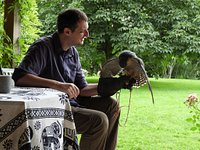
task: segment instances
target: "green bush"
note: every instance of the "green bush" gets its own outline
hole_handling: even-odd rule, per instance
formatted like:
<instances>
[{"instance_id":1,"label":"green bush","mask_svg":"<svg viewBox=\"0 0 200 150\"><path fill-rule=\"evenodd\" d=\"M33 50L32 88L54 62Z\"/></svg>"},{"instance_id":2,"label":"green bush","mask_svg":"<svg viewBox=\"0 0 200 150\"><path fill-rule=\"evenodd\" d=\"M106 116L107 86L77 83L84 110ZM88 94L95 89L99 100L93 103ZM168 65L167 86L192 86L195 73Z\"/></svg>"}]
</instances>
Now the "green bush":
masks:
<instances>
[{"instance_id":1,"label":"green bush","mask_svg":"<svg viewBox=\"0 0 200 150\"><path fill-rule=\"evenodd\" d=\"M2 2L0 5L0 11L1 15L0 20L0 34L2 35L0 38L0 63L2 67L12 67L16 66L20 62L27 50L29 46L35 39L39 37L38 34L41 32L38 27L42 25L41 24L38 18L38 16L36 0L29 0L23 1L19 0L15 0L10 9L17 9L19 10L20 22L21 23L20 28L20 36L18 40L19 48L19 50L14 48L16 47L11 43L10 45L10 40L6 34L3 28L4 24L4 5ZM7 40L9 44L6 44L5 39Z\"/></svg>"}]
</instances>

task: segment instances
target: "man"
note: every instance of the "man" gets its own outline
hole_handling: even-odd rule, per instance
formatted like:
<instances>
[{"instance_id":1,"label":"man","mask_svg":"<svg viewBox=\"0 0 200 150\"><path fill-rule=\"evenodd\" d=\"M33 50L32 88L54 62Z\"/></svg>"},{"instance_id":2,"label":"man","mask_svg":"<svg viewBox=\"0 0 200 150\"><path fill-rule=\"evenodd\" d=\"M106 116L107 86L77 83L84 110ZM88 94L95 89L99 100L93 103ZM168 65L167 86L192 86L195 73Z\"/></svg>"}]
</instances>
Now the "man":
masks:
<instances>
[{"instance_id":1,"label":"man","mask_svg":"<svg viewBox=\"0 0 200 150\"><path fill-rule=\"evenodd\" d=\"M13 76L16 85L21 86L29 86L48 87L67 93L70 99L76 127L77 133L82 134L80 142L80 150L115 150L117 141L118 123L120 114L119 103L109 96L104 97L98 96L97 84L88 84L82 72L78 52L74 46L81 45L85 42L83 40L89 36L88 25L88 19L85 13L77 9L67 9L59 14L57 20L57 31L52 35L41 38L31 45L26 55L20 64L18 68L15 69Z\"/></svg>"}]
</instances>

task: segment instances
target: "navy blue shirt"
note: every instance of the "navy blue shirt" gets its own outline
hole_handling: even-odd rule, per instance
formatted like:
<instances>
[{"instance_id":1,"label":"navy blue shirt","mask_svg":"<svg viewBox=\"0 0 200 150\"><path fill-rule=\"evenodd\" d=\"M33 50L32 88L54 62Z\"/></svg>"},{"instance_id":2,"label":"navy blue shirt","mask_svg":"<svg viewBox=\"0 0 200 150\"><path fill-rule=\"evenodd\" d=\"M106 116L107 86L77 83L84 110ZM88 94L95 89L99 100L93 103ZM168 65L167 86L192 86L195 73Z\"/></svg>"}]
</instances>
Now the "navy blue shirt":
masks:
<instances>
[{"instance_id":1,"label":"navy blue shirt","mask_svg":"<svg viewBox=\"0 0 200 150\"><path fill-rule=\"evenodd\" d=\"M72 47L66 51L62 49L58 34L57 32L52 35L44 37L41 38L32 44L27 52L26 56L24 58L20 64L18 68L16 68L13 74L13 78L15 82L27 73L28 73L45 78L56 80L61 82L72 83L73 83L80 89L84 88L87 84L82 69L78 53L75 47ZM76 105L76 101L70 101L72 106Z\"/></svg>"}]
</instances>

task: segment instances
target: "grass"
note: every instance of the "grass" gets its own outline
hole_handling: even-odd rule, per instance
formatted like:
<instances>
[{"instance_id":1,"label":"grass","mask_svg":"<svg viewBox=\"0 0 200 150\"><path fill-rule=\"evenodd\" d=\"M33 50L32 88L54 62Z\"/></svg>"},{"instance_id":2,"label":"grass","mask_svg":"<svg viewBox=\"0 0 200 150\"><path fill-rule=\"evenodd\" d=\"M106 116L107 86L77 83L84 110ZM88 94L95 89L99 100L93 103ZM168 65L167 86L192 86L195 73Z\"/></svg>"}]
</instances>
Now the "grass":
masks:
<instances>
[{"instance_id":1,"label":"grass","mask_svg":"<svg viewBox=\"0 0 200 150\"><path fill-rule=\"evenodd\" d=\"M119 132L117 150L200 150L200 133L189 130L193 125L185 120L190 116L188 107L186 107L184 103L189 93L196 93L200 96L200 80L169 79L151 79L151 83L154 95L155 100L155 104L153 105L151 100L151 96L147 86L146 85L137 89L133 89L132 94L130 106L130 110L128 118L128 122L124 125L127 113L128 108L129 90L122 90L120 96L121 114ZM92 82L96 81L93 77ZM89 83L91 78L88 78Z\"/></svg>"}]
</instances>

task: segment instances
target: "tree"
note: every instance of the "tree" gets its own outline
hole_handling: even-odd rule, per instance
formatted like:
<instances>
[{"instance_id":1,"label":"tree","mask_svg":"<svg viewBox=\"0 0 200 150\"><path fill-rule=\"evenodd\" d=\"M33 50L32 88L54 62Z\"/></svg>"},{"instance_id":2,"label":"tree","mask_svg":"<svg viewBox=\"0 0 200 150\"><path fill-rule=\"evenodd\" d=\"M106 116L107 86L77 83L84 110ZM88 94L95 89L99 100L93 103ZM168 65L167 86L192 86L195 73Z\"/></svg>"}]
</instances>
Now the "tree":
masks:
<instances>
[{"instance_id":1,"label":"tree","mask_svg":"<svg viewBox=\"0 0 200 150\"><path fill-rule=\"evenodd\" d=\"M145 12L151 17L150 21L153 25L155 30L159 32L159 36L158 38L164 46L160 47L163 48L155 53L159 58L161 54L163 58L160 63L164 64L165 70L163 76L171 77L173 72L173 68L177 65L184 64L193 58L187 54L192 53L198 55L200 53L199 49L200 45L199 30L199 13L200 5L199 0L180 0L182 1L176 0L170 1L167 0L163 1L143 1L147 11Z\"/></svg>"},{"instance_id":2,"label":"tree","mask_svg":"<svg viewBox=\"0 0 200 150\"><path fill-rule=\"evenodd\" d=\"M144 59L151 76L156 75L163 77L171 77L175 66L181 63L185 63L188 59L187 53L199 53L199 9L200 5L198 0L188 1L189 0L175 1L163 0L152 1L148 0L134 1L127 1L97 0L85 0L81 1L81 5L85 8L85 12L89 15L91 27L90 29L92 38L95 39L98 51L103 51L108 59L124 49L129 49L135 52Z\"/></svg>"},{"instance_id":3,"label":"tree","mask_svg":"<svg viewBox=\"0 0 200 150\"><path fill-rule=\"evenodd\" d=\"M18 64L21 60L26 52L28 48L30 43L32 43L37 37L38 39L38 34L40 31L38 27L39 26L41 25L39 20L37 16L37 5L35 0L29 0L23 1L19 0L15 0L11 8L9 9L14 9L15 7L19 8L19 12L21 24L20 36L18 40L20 48L20 52L18 53L16 53L12 44L5 44L4 39L5 41L5 37L8 41L10 40L6 34L3 28L4 22L3 18L4 12L4 3L2 2L0 6L1 17L0 18L0 26L2 27L0 30L0 34L2 35L0 38L0 46L1 50L0 57L0 63L2 66L3 67L14 67L14 65L18 65Z\"/></svg>"},{"instance_id":4,"label":"tree","mask_svg":"<svg viewBox=\"0 0 200 150\"><path fill-rule=\"evenodd\" d=\"M131 3L127 0L120 1L112 0L99 0L101 1L93 0L85 0L80 2L85 9L84 10L89 17L90 28L90 36L93 42L89 43L96 46L97 52L104 53L105 57L101 63L105 62L105 59L109 59L113 57L123 50L128 49L134 51L139 55L146 50L152 53L151 48L147 48L152 46L155 38L157 34L153 29L151 25L148 21L148 16L143 13L143 9L141 3ZM152 43L152 45L148 45L148 43Z\"/></svg>"},{"instance_id":5,"label":"tree","mask_svg":"<svg viewBox=\"0 0 200 150\"><path fill-rule=\"evenodd\" d=\"M147 0L139 0L135 1L123 0L79 0L74 1L58 0L51 2L44 0L39 0L43 2L40 8L41 18L45 19L46 24L45 25L46 30L51 31L55 28L55 20L54 15L64 8L77 7L85 11L89 18L89 22L90 38L88 39L83 47L78 47L83 63L84 67L92 72L97 71L99 67L105 60L115 56L121 51L127 49L136 52L136 54L144 60L149 76L166 77L173 77L180 76L176 70L188 64L193 65L194 61L199 53L200 42L199 35L199 25L200 17L199 13L200 7L199 0L157 0L153 1ZM200 65L195 66L196 73ZM51 6L50 12L48 11Z\"/></svg>"}]
</instances>

